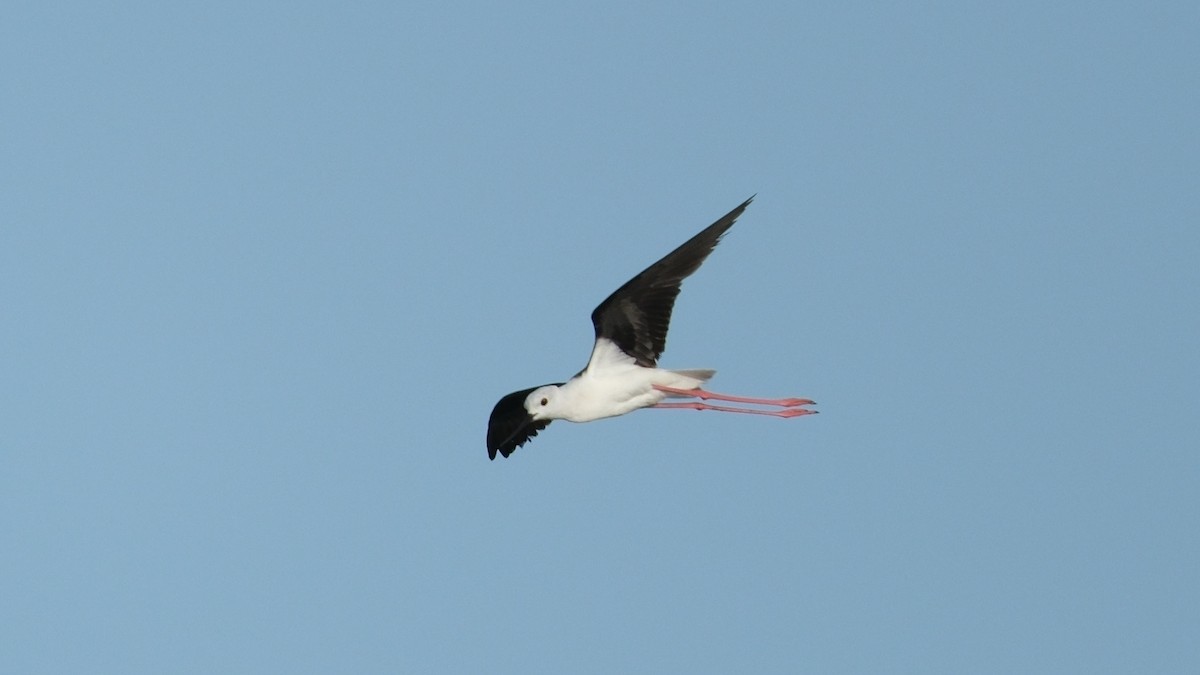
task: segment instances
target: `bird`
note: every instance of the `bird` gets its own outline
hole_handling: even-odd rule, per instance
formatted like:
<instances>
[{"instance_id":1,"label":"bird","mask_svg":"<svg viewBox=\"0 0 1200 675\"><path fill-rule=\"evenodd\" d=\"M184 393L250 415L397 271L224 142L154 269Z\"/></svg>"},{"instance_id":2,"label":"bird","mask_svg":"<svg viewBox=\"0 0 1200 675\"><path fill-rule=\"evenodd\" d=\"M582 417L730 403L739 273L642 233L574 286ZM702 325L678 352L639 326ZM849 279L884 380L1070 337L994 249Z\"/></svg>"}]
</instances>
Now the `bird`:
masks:
<instances>
[{"instance_id":1,"label":"bird","mask_svg":"<svg viewBox=\"0 0 1200 675\"><path fill-rule=\"evenodd\" d=\"M793 418L818 412L804 407L816 403L808 398L769 399L719 394L701 388L717 371L709 369L670 370L657 367L665 348L670 319L682 282L699 268L756 196L751 197L618 288L594 309L591 316L596 338L586 367L567 381L523 389L503 396L495 405L489 419L486 441L489 457L493 461L498 453L506 458L545 429L554 419L580 423L622 415L641 408L709 410ZM778 407L774 409L734 407L708 404L712 400ZM664 402L680 398L700 399L683 402Z\"/></svg>"}]
</instances>

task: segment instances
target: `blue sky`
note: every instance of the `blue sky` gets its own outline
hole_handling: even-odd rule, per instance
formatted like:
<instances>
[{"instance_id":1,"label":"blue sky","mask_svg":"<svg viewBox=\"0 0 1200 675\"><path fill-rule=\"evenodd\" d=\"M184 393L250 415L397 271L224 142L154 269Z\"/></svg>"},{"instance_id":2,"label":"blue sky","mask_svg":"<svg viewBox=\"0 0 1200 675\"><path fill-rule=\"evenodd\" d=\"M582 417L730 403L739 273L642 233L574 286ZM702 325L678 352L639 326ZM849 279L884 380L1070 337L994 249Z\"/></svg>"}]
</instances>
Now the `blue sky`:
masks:
<instances>
[{"instance_id":1,"label":"blue sky","mask_svg":"<svg viewBox=\"0 0 1200 675\"><path fill-rule=\"evenodd\" d=\"M29 673L498 672L1194 672L1200 668L1200 424L1200 264L1200 12L1193 3L1017 3L791 3L423 3L21 3L3 10L0 135L0 458L0 671ZM791 420L654 410L585 425L557 423L507 461L486 460L486 417L500 395L576 373L591 347L590 310L615 287L755 192L759 197L680 296L663 365L717 368L716 391L816 398L822 415Z\"/></svg>"}]
</instances>

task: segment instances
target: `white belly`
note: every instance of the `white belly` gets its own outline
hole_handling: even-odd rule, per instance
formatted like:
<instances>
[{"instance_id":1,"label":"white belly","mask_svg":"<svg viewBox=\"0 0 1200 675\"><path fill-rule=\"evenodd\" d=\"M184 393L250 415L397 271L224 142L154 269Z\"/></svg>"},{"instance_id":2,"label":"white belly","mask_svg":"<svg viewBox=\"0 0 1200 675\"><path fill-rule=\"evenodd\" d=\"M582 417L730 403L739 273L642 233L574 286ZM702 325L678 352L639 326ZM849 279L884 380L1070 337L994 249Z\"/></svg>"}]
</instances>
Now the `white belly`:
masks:
<instances>
[{"instance_id":1,"label":"white belly","mask_svg":"<svg viewBox=\"0 0 1200 675\"><path fill-rule=\"evenodd\" d=\"M631 363L593 372L585 371L561 387L562 395L570 400L570 414L563 418L573 422L585 422L625 414L637 409L652 406L666 398L666 394L653 388L655 384L680 389L691 389L700 386L704 380L678 372L654 368L644 368Z\"/></svg>"}]
</instances>

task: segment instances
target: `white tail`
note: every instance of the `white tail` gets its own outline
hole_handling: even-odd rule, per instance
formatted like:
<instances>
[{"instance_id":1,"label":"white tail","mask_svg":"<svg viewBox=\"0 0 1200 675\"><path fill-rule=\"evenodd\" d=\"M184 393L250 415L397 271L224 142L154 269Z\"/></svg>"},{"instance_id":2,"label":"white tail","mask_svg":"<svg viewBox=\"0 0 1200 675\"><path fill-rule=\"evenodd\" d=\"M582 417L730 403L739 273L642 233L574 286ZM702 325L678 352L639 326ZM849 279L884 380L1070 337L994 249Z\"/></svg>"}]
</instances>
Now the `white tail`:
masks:
<instances>
[{"instance_id":1,"label":"white tail","mask_svg":"<svg viewBox=\"0 0 1200 675\"><path fill-rule=\"evenodd\" d=\"M685 377L694 380L694 384L688 383L692 386L685 386L679 387L685 389L698 388L714 376L717 371L710 369L684 369L682 370L670 370L671 373ZM669 395L669 397L677 397L678 395Z\"/></svg>"}]
</instances>

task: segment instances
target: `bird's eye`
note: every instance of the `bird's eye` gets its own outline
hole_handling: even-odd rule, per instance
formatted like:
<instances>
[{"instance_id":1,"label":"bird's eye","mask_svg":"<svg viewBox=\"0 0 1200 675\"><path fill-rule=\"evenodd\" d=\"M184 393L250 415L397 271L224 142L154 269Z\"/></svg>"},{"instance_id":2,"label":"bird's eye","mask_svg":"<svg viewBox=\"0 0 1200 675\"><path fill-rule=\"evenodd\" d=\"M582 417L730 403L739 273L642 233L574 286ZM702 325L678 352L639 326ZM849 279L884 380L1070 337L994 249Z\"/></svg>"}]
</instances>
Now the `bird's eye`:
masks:
<instances>
[{"instance_id":1,"label":"bird's eye","mask_svg":"<svg viewBox=\"0 0 1200 675\"><path fill-rule=\"evenodd\" d=\"M540 402L541 405L544 406L548 404L548 398L544 397L543 397Z\"/></svg>"}]
</instances>

